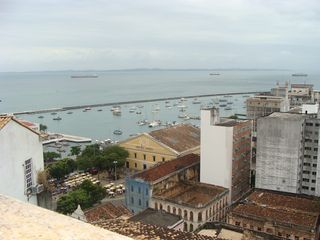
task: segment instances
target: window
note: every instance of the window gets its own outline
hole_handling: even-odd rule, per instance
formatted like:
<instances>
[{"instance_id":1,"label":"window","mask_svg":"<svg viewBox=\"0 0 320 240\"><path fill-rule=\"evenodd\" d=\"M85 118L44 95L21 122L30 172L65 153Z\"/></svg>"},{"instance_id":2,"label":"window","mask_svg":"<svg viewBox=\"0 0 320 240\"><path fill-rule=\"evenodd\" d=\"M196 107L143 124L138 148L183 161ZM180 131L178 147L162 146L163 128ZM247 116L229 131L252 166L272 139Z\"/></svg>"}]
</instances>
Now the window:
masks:
<instances>
[{"instance_id":1,"label":"window","mask_svg":"<svg viewBox=\"0 0 320 240\"><path fill-rule=\"evenodd\" d=\"M148 199L146 202L146 207L148 207L149 206Z\"/></svg>"},{"instance_id":2,"label":"window","mask_svg":"<svg viewBox=\"0 0 320 240\"><path fill-rule=\"evenodd\" d=\"M316 180L312 180L312 183L316 183Z\"/></svg>"},{"instance_id":3,"label":"window","mask_svg":"<svg viewBox=\"0 0 320 240\"><path fill-rule=\"evenodd\" d=\"M162 161L165 161L165 157L162 157Z\"/></svg>"},{"instance_id":4,"label":"window","mask_svg":"<svg viewBox=\"0 0 320 240\"><path fill-rule=\"evenodd\" d=\"M240 226L240 222L236 221L235 224L236 226Z\"/></svg>"},{"instance_id":5,"label":"window","mask_svg":"<svg viewBox=\"0 0 320 240\"><path fill-rule=\"evenodd\" d=\"M134 204L134 199L135 198L131 197L131 204Z\"/></svg>"},{"instance_id":6,"label":"window","mask_svg":"<svg viewBox=\"0 0 320 240\"><path fill-rule=\"evenodd\" d=\"M303 163L304 166L310 166L312 164L308 163Z\"/></svg>"},{"instance_id":7,"label":"window","mask_svg":"<svg viewBox=\"0 0 320 240\"><path fill-rule=\"evenodd\" d=\"M317 156L312 156L314 157L312 158L316 160L317 158ZM316 168L316 164L314 164L315 166Z\"/></svg>"},{"instance_id":8,"label":"window","mask_svg":"<svg viewBox=\"0 0 320 240\"><path fill-rule=\"evenodd\" d=\"M138 187L138 193L141 193L141 189L142 188Z\"/></svg>"},{"instance_id":9,"label":"window","mask_svg":"<svg viewBox=\"0 0 320 240\"><path fill-rule=\"evenodd\" d=\"M309 187L307 186L302 186L302 189L307 190L309 190Z\"/></svg>"},{"instance_id":10,"label":"window","mask_svg":"<svg viewBox=\"0 0 320 240\"><path fill-rule=\"evenodd\" d=\"M156 159L156 156L153 156L153 160L155 163Z\"/></svg>"},{"instance_id":11,"label":"window","mask_svg":"<svg viewBox=\"0 0 320 240\"><path fill-rule=\"evenodd\" d=\"M187 210L184 210L184 218L187 219Z\"/></svg>"},{"instance_id":12,"label":"window","mask_svg":"<svg viewBox=\"0 0 320 240\"><path fill-rule=\"evenodd\" d=\"M318 148L314 148L314 151L317 152L318 152Z\"/></svg>"},{"instance_id":13,"label":"window","mask_svg":"<svg viewBox=\"0 0 320 240\"><path fill-rule=\"evenodd\" d=\"M129 168L129 162L127 160L126 164L126 167Z\"/></svg>"},{"instance_id":14,"label":"window","mask_svg":"<svg viewBox=\"0 0 320 240\"><path fill-rule=\"evenodd\" d=\"M25 161L24 172L25 170L25 184L26 190L28 190L32 187L33 183L32 178L32 159L29 159Z\"/></svg>"},{"instance_id":15,"label":"window","mask_svg":"<svg viewBox=\"0 0 320 240\"><path fill-rule=\"evenodd\" d=\"M316 175L316 172L312 172L312 175Z\"/></svg>"},{"instance_id":16,"label":"window","mask_svg":"<svg viewBox=\"0 0 320 240\"><path fill-rule=\"evenodd\" d=\"M258 231L262 231L262 228L260 227L257 228Z\"/></svg>"},{"instance_id":17,"label":"window","mask_svg":"<svg viewBox=\"0 0 320 240\"><path fill-rule=\"evenodd\" d=\"M145 191L147 197L148 195L148 189L146 187L146 193Z\"/></svg>"},{"instance_id":18,"label":"window","mask_svg":"<svg viewBox=\"0 0 320 240\"><path fill-rule=\"evenodd\" d=\"M310 171L303 171L303 174L310 174Z\"/></svg>"},{"instance_id":19,"label":"window","mask_svg":"<svg viewBox=\"0 0 320 240\"><path fill-rule=\"evenodd\" d=\"M167 207L167 212L170 213L171 211L171 209L169 205Z\"/></svg>"},{"instance_id":20,"label":"window","mask_svg":"<svg viewBox=\"0 0 320 240\"><path fill-rule=\"evenodd\" d=\"M192 221L193 221L193 213L194 212L190 211L190 215L189 220Z\"/></svg>"},{"instance_id":21,"label":"window","mask_svg":"<svg viewBox=\"0 0 320 240\"><path fill-rule=\"evenodd\" d=\"M189 231L192 232L193 230L193 224L190 224L190 228Z\"/></svg>"},{"instance_id":22,"label":"window","mask_svg":"<svg viewBox=\"0 0 320 240\"><path fill-rule=\"evenodd\" d=\"M201 223L202 219L202 212L199 212L198 215L198 221L200 221Z\"/></svg>"},{"instance_id":23,"label":"window","mask_svg":"<svg viewBox=\"0 0 320 240\"><path fill-rule=\"evenodd\" d=\"M155 202L155 209L158 210L158 204L159 203Z\"/></svg>"},{"instance_id":24,"label":"window","mask_svg":"<svg viewBox=\"0 0 320 240\"><path fill-rule=\"evenodd\" d=\"M143 169L147 169L147 165L145 164L143 164Z\"/></svg>"},{"instance_id":25,"label":"window","mask_svg":"<svg viewBox=\"0 0 320 240\"><path fill-rule=\"evenodd\" d=\"M135 168L137 168L137 163L135 163Z\"/></svg>"},{"instance_id":26,"label":"window","mask_svg":"<svg viewBox=\"0 0 320 240\"><path fill-rule=\"evenodd\" d=\"M139 199L139 206L141 206L141 199Z\"/></svg>"},{"instance_id":27,"label":"window","mask_svg":"<svg viewBox=\"0 0 320 240\"><path fill-rule=\"evenodd\" d=\"M160 204L160 210L164 209L163 208L162 204Z\"/></svg>"},{"instance_id":28,"label":"window","mask_svg":"<svg viewBox=\"0 0 320 240\"><path fill-rule=\"evenodd\" d=\"M250 229L254 230L254 226L252 225L250 225Z\"/></svg>"},{"instance_id":29,"label":"window","mask_svg":"<svg viewBox=\"0 0 320 240\"><path fill-rule=\"evenodd\" d=\"M137 153L134 153L134 158L137 158Z\"/></svg>"},{"instance_id":30,"label":"window","mask_svg":"<svg viewBox=\"0 0 320 240\"><path fill-rule=\"evenodd\" d=\"M131 192L135 191L134 190L133 186L131 184Z\"/></svg>"},{"instance_id":31,"label":"window","mask_svg":"<svg viewBox=\"0 0 320 240\"><path fill-rule=\"evenodd\" d=\"M177 208L173 207L173 214L176 214L176 209Z\"/></svg>"},{"instance_id":32,"label":"window","mask_svg":"<svg viewBox=\"0 0 320 240\"><path fill-rule=\"evenodd\" d=\"M178 215L182 217L182 211L179 207L178 211Z\"/></svg>"},{"instance_id":33,"label":"window","mask_svg":"<svg viewBox=\"0 0 320 240\"><path fill-rule=\"evenodd\" d=\"M145 161L146 159L146 154L143 154L143 157Z\"/></svg>"},{"instance_id":34,"label":"window","mask_svg":"<svg viewBox=\"0 0 320 240\"><path fill-rule=\"evenodd\" d=\"M305 182L309 182L310 180L306 178L303 178L304 183Z\"/></svg>"},{"instance_id":35,"label":"window","mask_svg":"<svg viewBox=\"0 0 320 240\"><path fill-rule=\"evenodd\" d=\"M315 188L313 187L311 187L311 191L315 191Z\"/></svg>"},{"instance_id":36,"label":"window","mask_svg":"<svg viewBox=\"0 0 320 240\"><path fill-rule=\"evenodd\" d=\"M312 150L312 148L310 147L305 147L305 150Z\"/></svg>"},{"instance_id":37,"label":"window","mask_svg":"<svg viewBox=\"0 0 320 240\"><path fill-rule=\"evenodd\" d=\"M273 232L271 228L267 228L266 231L268 233L272 233Z\"/></svg>"}]
</instances>

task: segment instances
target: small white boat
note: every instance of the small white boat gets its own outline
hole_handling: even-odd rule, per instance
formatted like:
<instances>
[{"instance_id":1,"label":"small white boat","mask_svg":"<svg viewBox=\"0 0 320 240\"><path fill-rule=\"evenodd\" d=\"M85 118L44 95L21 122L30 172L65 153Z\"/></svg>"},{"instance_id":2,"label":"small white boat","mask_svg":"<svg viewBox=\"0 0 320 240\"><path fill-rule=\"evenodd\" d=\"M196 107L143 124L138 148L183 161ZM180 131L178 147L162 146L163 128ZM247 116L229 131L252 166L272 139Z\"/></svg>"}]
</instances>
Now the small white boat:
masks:
<instances>
[{"instance_id":1,"label":"small white boat","mask_svg":"<svg viewBox=\"0 0 320 240\"><path fill-rule=\"evenodd\" d=\"M194 104L201 104L201 101L196 98L191 102Z\"/></svg>"},{"instance_id":2,"label":"small white boat","mask_svg":"<svg viewBox=\"0 0 320 240\"><path fill-rule=\"evenodd\" d=\"M72 114L74 112L67 112L67 114Z\"/></svg>"},{"instance_id":3,"label":"small white boat","mask_svg":"<svg viewBox=\"0 0 320 240\"><path fill-rule=\"evenodd\" d=\"M189 116L186 114L180 114L179 113L178 118L185 118Z\"/></svg>"},{"instance_id":4,"label":"small white boat","mask_svg":"<svg viewBox=\"0 0 320 240\"><path fill-rule=\"evenodd\" d=\"M140 126L143 126L147 124L149 122L146 120L142 120L138 121L138 125Z\"/></svg>"},{"instance_id":5,"label":"small white boat","mask_svg":"<svg viewBox=\"0 0 320 240\"><path fill-rule=\"evenodd\" d=\"M60 117L56 117L52 119L54 120L58 120L59 121L63 119Z\"/></svg>"},{"instance_id":6,"label":"small white boat","mask_svg":"<svg viewBox=\"0 0 320 240\"><path fill-rule=\"evenodd\" d=\"M43 116L39 116L40 117L37 117L41 119L45 117Z\"/></svg>"},{"instance_id":7,"label":"small white boat","mask_svg":"<svg viewBox=\"0 0 320 240\"><path fill-rule=\"evenodd\" d=\"M119 109L117 109L113 111L113 115L118 116L122 115L121 114L121 110Z\"/></svg>"},{"instance_id":8,"label":"small white boat","mask_svg":"<svg viewBox=\"0 0 320 240\"><path fill-rule=\"evenodd\" d=\"M232 108L230 107L226 107L225 110L232 110Z\"/></svg>"},{"instance_id":9,"label":"small white boat","mask_svg":"<svg viewBox=\"0 0 320 240\"><path fill-rule=\"evenodd\" d=\"M151 122L150 122L149 126L150 128L159 126L160 125L160 121L153 121Z\"/></svg>"},{"instance_id":10,"label":"small white boat","mask_svg":"<svg viewBox=\"0 0 320 240\"><path fill-rule=\"evenodd\" d=\"M142 112L140 111L136 111L136 114L142 114Z\"/></svg>"},{"instance_id":11,"label":"small white boat","mask_svg":"<svg viewBox=\"0 0 320 240\"><path fill-rule=\"evenodd\" d=\"M92 109L90 107L86 107L85 110L88 111Z\"/></svg>"},{"instance_id":12,"label":"small white boat","mask_svg":"<svg viewBox=\"0 0 320 240\"><path fill-rule=\"evenodd\" d=\"M120 108L120 106L111 106L113 107L109 110L112 111L119 110Z\"/></svg>"},{"instance_id":13,"label":"small white boat","mask_svg":"<svg viewBox=\"0 0 320 240\"><path fill-rule=\"evenodd\" d=\"M114 130L113 134L118 135L122 135L123 132L120 130Z\"/></svg>"}]
</instances>

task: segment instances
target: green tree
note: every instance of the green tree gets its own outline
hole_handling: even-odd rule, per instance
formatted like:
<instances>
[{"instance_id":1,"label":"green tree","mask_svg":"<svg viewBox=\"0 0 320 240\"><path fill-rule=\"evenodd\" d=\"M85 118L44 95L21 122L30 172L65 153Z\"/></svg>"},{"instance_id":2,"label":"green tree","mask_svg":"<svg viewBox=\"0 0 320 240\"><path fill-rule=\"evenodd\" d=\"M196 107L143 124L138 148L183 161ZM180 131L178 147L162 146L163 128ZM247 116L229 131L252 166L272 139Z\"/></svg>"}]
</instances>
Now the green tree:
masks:
<instances>
[{"instance_id":1,"label":"green tree","mask_svg":"<svg viewBox=\"0 0 320 240\"><path fill-rule=\"evenodd\" d=\"M49 173L51 177L59 179L63 178L66 175L76 170L77 169L77 165L75 161L71 159L67 158L65 158L49 165L48 168Z\"/></svg>"},{"instance_id":2,"label":"green tree","mask_svg":"<svg viewBox=\"0 0 320 240\"><path fill-rule=\"evenodd\" d=\"M47 130L47 126L43 124L40 124L40 131L46 132Z\"/></svg>"},{"instance_id":3,"label":"green tree","mask_svg":"<svg viewBox=\"0 0 320 240\"><path fill-rule=\"evenodd\" d=\"M80 146L72 146L70 151L72 156L78 156L80 154L81 150Z\"/></svg>"},{"instance_id":4,"label":"green tree","mask_svg":"<svg viewBox=\"0 0 320 240\"><path fill-rule=\"evenodd\" d=\"M68 194L59 198L59 200L57 202L57 211L61 213L66 214L71 213L75 211L77 207L76 201L75 201L74 197L69 194Z\"/></svg>"},{"instance_id":5,"label":"green tree","mask_svg":"<svg viewBox=\"0 0 320 240\"><path fill-rule=\"evenodd\" d=\"M61 154L54 152L45 152L43 153L44 161L49 161L58 160L56 159L61 158Z\"/></svg>"},{"instance_id":6,"label":"green tree","mask_svg":"<svg viewBox=\"0 0 320 240\"><path fill-rule=\"evenodd\" d=\"M89 180L85 180L77 189L60 198L59 199L57 203L57 211L66 214L71 214L76 208L78 204L80 205L82 209L85 209L90 207L94 204L101 200L106 196L106 192L103 187L94 184Z\"/></svg>"}]
</instances>

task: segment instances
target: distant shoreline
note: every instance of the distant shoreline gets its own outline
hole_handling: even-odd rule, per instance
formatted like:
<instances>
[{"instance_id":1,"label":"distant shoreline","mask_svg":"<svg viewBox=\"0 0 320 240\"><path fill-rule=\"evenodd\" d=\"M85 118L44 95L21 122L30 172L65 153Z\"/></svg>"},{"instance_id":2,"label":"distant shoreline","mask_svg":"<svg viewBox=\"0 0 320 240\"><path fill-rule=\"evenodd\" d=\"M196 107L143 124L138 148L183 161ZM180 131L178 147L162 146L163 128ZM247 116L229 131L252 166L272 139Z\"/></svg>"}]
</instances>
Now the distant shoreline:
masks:
<instances>
[{"instance_id":1,"label":"distant shoreline","mask_svg":"<svg viewBox=\"0 0 320 240\"><path fill-rule=\"evenodd\" d=\"M259 69L251 68L171 68L130 68L128 69L115 69L99 70L95 69L79 70L50 70L28 71L0 71L0 73L32 73L53 72L71 72L75 73L76 72L80 73L89 72L126 72L145 71L227 71L225 72L232 71L251 71L255 72L262 71L294 71L291 69L275 69L269 68L263 69L257 68Z\"/></svg>"}]
</instances>

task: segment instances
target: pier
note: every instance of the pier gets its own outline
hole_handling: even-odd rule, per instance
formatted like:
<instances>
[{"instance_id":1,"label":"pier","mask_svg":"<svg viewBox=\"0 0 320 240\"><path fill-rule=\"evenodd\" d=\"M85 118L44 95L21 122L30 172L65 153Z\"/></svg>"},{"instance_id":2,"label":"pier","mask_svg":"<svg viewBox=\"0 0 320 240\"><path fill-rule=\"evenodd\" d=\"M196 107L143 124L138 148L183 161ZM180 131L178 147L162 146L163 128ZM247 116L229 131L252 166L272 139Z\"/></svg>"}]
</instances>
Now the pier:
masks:
<instances>
[{"instance_id":1,"label":"pier","mask_svg":"<svg viewBox=\"0 0 320 240\"><path fill-rule=\"evenodd\" d=\"M188 99L191 98L215 97L219 96L223 96L242 95L253 94L264 93L264 91L257 91L253 92L236 92L226 93L208 94L198 95L180 96L174 97L158 98L152 99L134 100L126 101L114 102L97 104L81 105L73 106L58 108L43 109L37 110L35 110L16 112L11 113L14 115L35 114L64 111L71 110L89 108L93 108L100 107L117 105L136 104L140 103L157 102L161 101L178 100L182 98Z\"/></svg>"}]
</instances>

